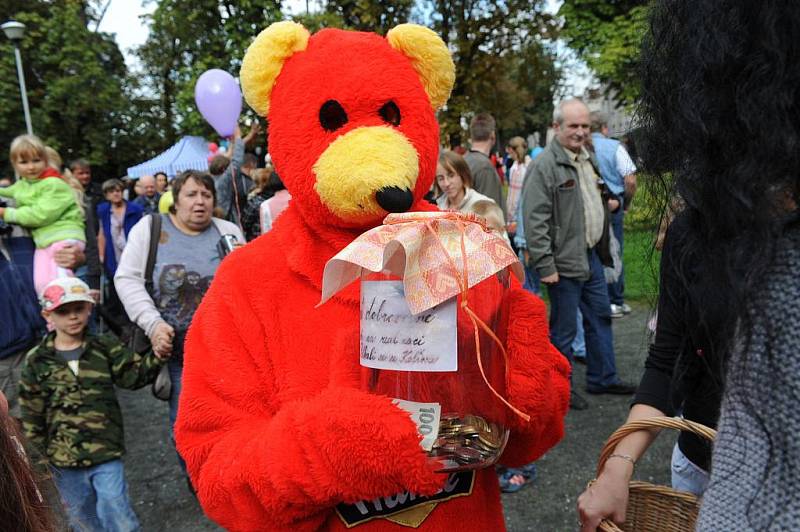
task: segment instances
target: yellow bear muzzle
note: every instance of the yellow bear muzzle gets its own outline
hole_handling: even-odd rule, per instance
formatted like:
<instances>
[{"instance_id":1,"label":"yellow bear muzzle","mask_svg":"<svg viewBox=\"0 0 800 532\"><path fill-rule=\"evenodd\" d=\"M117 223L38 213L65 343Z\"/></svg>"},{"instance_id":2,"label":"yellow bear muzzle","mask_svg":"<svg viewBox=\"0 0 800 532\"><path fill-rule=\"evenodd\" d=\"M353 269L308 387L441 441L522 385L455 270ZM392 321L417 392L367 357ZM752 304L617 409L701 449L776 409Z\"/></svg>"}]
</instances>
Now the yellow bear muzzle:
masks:
<instances>
[{"instance_id":1,"label":"yellow bear muzzle","mask_svg":"<svg viewBox=\"0 0 800 532\"><path fill-rule=\"evenodd\" d=\"M376 195L381 190L394 188L412 193L418 176L418 155L416 149L405 136L393 128L382 126L359 127L335 139L320 156L313 168L316 179L315 190L324 204L336 215L345 220L360 220L385 215L388 211L379 205Z\"/></svg>"}]
</instances>

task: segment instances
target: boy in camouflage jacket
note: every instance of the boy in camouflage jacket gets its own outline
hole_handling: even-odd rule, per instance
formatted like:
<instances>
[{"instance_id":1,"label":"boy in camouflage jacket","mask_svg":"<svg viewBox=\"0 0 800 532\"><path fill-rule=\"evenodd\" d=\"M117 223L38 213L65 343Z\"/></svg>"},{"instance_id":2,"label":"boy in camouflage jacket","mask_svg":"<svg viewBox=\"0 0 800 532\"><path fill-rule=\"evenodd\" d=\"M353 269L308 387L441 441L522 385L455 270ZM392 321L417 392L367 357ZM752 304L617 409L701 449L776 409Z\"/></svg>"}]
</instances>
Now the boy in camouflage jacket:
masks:
<instances>
[{"instance_id":1,"label":"boy in camouflage jacket","mask_svg":"<svg viewBox=\"0 0 800 532\"><path fill-rule=\"evenodd\" d=\"M74 530L139 530L138 520L130 505L121 458L124 452L122 415L114 391L114 385L129 389L141 388L154 380L163 362L151 353L139 355L126 348L114 337L87 334L87 324L94 302L89 293L89 287L77 278L60 278L48 284L41 295L42 314L54 330L27 354L19 389L23 425L26 435L48 460Z\"/></svg>"}]
</instances>

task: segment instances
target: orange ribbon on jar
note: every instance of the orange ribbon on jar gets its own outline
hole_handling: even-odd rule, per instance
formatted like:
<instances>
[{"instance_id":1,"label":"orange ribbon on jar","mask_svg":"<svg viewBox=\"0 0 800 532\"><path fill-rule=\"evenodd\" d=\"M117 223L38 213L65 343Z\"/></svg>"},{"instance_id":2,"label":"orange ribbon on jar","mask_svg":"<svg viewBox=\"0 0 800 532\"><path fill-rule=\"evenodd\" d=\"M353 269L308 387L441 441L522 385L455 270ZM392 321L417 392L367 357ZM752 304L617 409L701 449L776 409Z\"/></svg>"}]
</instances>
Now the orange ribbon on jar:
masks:
<instances>
[{"instance_id":1,"label":"orange ribbon on jar","mask_svg":"<svg viewBox=\"0 0 800 532\"><path fill-rule=\"evenodd\" d=\"M444 246L438 236L429 219L421 220L436 239L444 255L451 266L461 288L461 307L469 317L473 325L477 363L482 377L487 387L500 401L521 418L529 422L531 417L514 406L499 393L491 384L486 376L481 357L479 328L489 335L501 350L504 360L504 365L507 381L508 363L508 354L502 342L485 322L468 306L468 266L464 238L465 232L464 225L458 215L452 217L456 213L449 212L448 218L453 218L459 228L461 235L461 254L463 265L463 270L459 272L457 265ZM475 217L471 222L480 224L485 231L491 231L480 218ZM408 223L405 221L386 221L387 224Z\"/></svg>"}]
</instances>

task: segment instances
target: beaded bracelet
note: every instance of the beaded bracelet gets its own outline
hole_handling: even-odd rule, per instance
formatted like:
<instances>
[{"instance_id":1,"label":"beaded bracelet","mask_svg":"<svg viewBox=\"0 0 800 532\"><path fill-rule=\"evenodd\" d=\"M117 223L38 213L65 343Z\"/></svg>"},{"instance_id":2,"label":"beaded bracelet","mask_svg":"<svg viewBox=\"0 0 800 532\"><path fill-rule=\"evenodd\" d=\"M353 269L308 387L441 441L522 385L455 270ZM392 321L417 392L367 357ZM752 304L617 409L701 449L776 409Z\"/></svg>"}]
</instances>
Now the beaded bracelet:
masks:
<instances>
[{"instance_id":1,"label":"beaded bracelet","mask_svg":"<svg viewBox=\"0 0 800 532\"><path fill-rule=\"evenodd\" d=\"M634 459L631 456L622 454L618 454L614 453L616 454L611 454L608 458L608 459L615 458L619 458L625 460L629 462L635 467L636 463Z\"/></svg>"}]
</instances>

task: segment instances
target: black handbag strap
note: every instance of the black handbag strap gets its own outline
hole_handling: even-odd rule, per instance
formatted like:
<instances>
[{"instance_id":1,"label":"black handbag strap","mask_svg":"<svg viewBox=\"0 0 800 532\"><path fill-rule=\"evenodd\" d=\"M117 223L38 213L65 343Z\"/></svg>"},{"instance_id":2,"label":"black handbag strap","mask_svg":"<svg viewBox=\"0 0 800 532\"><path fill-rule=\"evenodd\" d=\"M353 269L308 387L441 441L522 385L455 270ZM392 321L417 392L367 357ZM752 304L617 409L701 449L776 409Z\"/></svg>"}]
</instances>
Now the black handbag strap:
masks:
<instances>
[{"instance_id":1,"label":"black handbag strap","mask_svg":"<svg viewBox=\"0 0 800 532\"><path fill-rule=\"evenodd\" d=\"M162 219L162 214L150 214L151 224L149 248L144 276L145 276L145 287L148 293L152 296L153 294L153 275L157 254L157 250L161 235Z\"/></svg>"}]
</instances>

